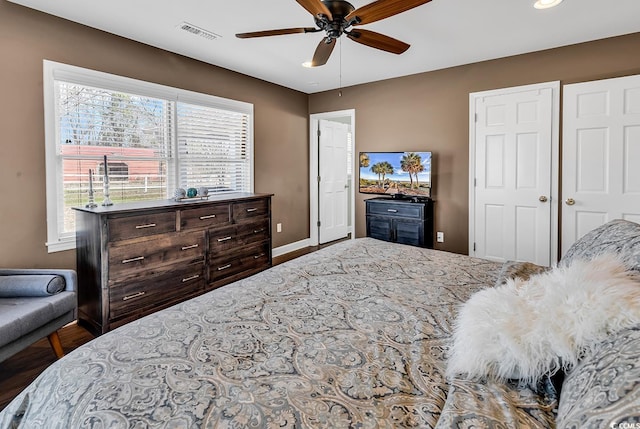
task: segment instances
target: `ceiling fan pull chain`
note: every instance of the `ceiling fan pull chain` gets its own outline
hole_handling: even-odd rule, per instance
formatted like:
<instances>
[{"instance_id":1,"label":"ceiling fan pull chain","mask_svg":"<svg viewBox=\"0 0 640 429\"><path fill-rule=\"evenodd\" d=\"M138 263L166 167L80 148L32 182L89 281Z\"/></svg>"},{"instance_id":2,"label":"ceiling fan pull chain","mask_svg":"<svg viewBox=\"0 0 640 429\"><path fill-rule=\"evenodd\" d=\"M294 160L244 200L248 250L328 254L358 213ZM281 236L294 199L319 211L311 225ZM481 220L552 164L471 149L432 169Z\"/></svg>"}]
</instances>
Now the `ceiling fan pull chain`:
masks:
<instances>
[{"instance_id":1,"label":"ceiling fan pull chain","mask_svg":"<svg viewBox=\"0 0 640 429\"><path fill-rule=\"evenodd\" d=\"M342 39L340 39L339 42L339 89L338 96L342 98Z\"/></svg>"}]
</instances>

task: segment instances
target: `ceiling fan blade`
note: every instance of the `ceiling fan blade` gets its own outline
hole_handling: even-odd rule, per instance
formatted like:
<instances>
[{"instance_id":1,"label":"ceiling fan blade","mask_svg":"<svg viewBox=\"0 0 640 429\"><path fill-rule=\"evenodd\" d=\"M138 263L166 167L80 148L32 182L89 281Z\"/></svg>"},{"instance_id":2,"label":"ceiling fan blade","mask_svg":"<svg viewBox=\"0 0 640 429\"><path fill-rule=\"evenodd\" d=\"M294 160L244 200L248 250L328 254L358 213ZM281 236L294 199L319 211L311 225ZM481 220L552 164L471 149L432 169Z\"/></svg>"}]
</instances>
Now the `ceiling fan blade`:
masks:
<instances>
[{"instance_id":1,"label":"ceiling fan blade","mask_svg":"<svg viewBox=\"0 0 640 429\"><path fill-rule=\"evenodd\" d=\"M323 15L327 16L330 21L333 19L331 13L325 4L320 0L296 0L298 3L314 16Z\"/></svg>"},{"instance_id":2,"label":"ceiling fan blade","mask_svg":"<svg viewBox=\"0 0 640 429\"><path fill-rule=\"evenodd\" d=\"M243 33L236 34L236 37L241 38L249 38L270 36L281 35L293 34L298 33L304 33L315 32L320 31L320 29L311 27L304 28L295 28L272 30L262 31Z\"/></svg>"},{"instance_id":3,"label":"ceiling fan blade","mask_svg":"<svg viewBox=\"0 0 640 429\"><path fill-rule=\"evenodd\" d=\"M345 18L347 22L355 19L354 25L368 24L376 21L381 20L406 11L416 7L427 3L432 0L378 0L357 9L352 12Z\"/></svg>"},{"instance_id":4,"label":"ceiling fan blade","mask_svg":"<svg viewBox=\"0 0 640 429\"><path fill-rule=\"evenodd\" d=\"M396 54L400 54L406 51L410 46L409 44L382 34L367 30L361 29L355 29L346 34L350 39L367 46Z\"/></svg>"},{"instance_id":5,"label":"ceiling fan blade","mask_svg":"<svg viewBox=\"0 0 640 429\"><path fill-rule=\"evenodd\" d=\"M315 67L324 65L328 60L334 48L336 43L336 39L331 39L330 43L326 43L326 39L323 39L319 44L315 52L311 63L311 67Z\"/></svg>"}]
</instances>

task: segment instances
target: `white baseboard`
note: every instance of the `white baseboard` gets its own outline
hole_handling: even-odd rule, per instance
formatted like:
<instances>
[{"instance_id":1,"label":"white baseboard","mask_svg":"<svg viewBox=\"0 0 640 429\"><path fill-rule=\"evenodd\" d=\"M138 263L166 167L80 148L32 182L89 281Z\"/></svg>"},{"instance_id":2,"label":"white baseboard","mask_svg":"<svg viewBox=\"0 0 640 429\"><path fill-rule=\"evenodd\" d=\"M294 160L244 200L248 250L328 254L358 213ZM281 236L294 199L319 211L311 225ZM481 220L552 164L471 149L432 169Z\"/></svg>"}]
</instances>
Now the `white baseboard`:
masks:
<instances>
[{"instance_id":1,"label":"white baseboard","mask_svg":"<svg viewBox=\"0 0 640 429\"><path fill-rule=\"evenodd\" d=\"M310 239L309 238L302 240L272 249L272 257L276 257L284 255L291 252L305 248L310 246Z\"/></svg>"}]
</instances>

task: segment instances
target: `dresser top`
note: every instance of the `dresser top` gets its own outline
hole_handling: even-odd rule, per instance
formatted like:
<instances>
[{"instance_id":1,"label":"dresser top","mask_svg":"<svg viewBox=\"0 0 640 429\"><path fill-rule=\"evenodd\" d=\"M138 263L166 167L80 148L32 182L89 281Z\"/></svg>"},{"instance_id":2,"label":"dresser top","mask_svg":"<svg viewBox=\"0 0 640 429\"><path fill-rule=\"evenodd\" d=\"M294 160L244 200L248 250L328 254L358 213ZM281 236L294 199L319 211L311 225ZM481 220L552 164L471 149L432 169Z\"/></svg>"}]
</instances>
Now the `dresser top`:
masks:
<instances>
[{"instance_id":1,"label":"dresser top","mask_svg":"<svg viewBox=\"0 0 640 429\"><path fill-rule=\"evenodd\" d=\"M253 193L233 192L235 193L213 194L207 198L201 199L197 198L178 201L171 199L147 201L142 201L116 204L109 206L103 206L97 201L98 206L95 208L77 207L73 207L74 210L90 213L101 214L107 214L165 208L174 208L178 209L183 208L202 206L223 202L230 202L270 197L275 194L263 193Z\"/></svg>"}]
</instances>

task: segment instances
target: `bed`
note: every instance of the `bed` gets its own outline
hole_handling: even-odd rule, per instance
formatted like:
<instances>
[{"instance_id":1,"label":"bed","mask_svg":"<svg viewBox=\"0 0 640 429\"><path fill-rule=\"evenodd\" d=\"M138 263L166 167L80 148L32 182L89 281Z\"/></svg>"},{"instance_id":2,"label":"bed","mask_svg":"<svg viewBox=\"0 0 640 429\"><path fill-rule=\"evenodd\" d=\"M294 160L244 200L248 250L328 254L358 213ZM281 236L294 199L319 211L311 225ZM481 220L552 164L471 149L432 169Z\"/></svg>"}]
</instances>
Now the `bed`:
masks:
<instances>
[{"instance_id":1,"label":"bed","mask_svg":"<svg viewBox=\"0 0 640 429\"><path fill-rule=\"evenodd\" d=\"M535 382L453 379L445 377L447 351L457 310L474 292L493 286L504 269L503 264L450 253L362 238L339 243L280 265L116 329L77 349L48 368L0 413L0 428L354 428L449 428L555 428L560 389L549 376ZM640 338L635 330L628 337L640 351Z\"/></svg>"}]
</instances>

